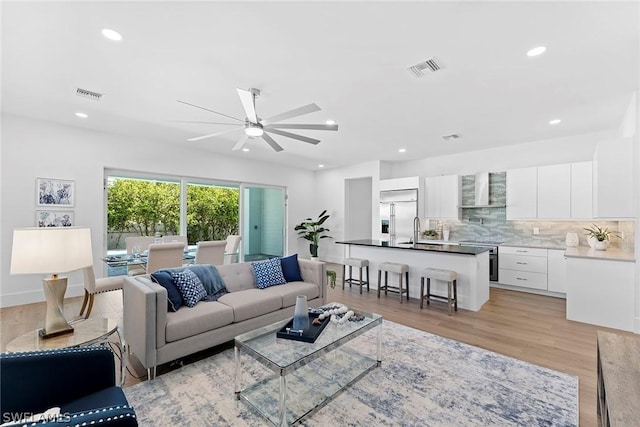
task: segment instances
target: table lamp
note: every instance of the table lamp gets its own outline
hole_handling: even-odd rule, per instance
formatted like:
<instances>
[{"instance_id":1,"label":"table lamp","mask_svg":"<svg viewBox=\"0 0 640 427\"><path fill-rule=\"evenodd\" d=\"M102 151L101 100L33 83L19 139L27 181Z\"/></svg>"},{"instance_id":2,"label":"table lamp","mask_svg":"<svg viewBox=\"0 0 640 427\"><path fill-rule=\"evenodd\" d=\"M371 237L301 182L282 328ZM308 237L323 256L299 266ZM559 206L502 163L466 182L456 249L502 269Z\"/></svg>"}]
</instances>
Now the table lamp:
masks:
<instances>
[{"instance_id":1,"label":"table lamp","mask_svg":"<svg viewBox=\"0 0 640 427\"><path fill-rule=\"evenodd\" d=\"M67 287L67 277L58 277L58 273L69 272L89 266L93 264L90 229L81 227L45 227L41 228L20 228L14 230L10 274L53 274L50 278L43 279L44 292L46 299L46 311L44 328L40 330L40 337L47 338L73 332L73 328L68 323L64 315L64 297Z\"/></svg>"}]
</instances>

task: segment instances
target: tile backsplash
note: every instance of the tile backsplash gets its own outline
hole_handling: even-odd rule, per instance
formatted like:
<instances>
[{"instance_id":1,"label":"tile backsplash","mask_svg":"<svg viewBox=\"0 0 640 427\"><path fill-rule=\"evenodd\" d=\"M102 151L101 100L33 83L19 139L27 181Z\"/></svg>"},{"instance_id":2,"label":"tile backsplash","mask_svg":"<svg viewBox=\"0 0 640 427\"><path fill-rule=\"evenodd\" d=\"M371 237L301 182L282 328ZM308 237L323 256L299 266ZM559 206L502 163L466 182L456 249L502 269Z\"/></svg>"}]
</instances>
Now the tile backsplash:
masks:
<instances>
[{"instance_id":1,"label":"tile backsplash","mask_svg":"<svg viewBox=\"0 0 640 427\"><path fill-rule=\"evenodd\" d=\"M546 221L542 220L524 221L506 221L506 207L491 207L487 208L462 208L460 221L449 221L450 233L449 240L455 241L462 240L497 241L524 241L536 244L558 246L565 247L566 233L573 232L578 233L580 246L588 246L587 239L584 229L594 224L621 232L624 238L612 238L611 245L629 249L633 248L635 228L633 221L604 221L600 220L578 221ZM506 202L506 172L489 173L489 205L505 206ZM462 176L461 185L462 190L461 199L462 205L474 205L474 175ZM425 227L436 228L435 221L431 220ZM534 228L538 228L538 234L533 234Z\"/></svg>"}]
</instances>

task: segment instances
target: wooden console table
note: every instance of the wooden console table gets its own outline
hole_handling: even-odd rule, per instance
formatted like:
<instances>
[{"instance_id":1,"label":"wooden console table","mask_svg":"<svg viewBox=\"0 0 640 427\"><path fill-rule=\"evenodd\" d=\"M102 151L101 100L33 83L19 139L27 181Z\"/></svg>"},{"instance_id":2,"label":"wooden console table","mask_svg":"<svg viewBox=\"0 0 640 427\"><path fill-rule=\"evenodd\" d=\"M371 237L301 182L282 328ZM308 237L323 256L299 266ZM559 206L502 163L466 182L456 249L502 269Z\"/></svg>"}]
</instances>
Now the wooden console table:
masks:
<instances>
[{"instance_id":1,"label":"wooden console table","mask_svg":"<svg viewBox=\"0 0 640 427\"><path fill-rule=\"evenodd\" d=\"M598 425L618 427L625 426L637 426L640 419L640 373L640 338L620 335L606 332L598 331L597 340L597 403Z\"/></svg>"}]
</instances>

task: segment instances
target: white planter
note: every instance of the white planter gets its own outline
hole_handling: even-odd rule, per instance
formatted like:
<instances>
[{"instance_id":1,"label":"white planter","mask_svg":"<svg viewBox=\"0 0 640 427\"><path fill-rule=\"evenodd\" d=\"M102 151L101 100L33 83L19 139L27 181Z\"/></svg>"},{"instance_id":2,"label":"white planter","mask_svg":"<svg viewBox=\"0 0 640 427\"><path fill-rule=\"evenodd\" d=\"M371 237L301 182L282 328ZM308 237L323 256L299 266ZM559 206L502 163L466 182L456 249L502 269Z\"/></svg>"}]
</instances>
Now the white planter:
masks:
<instances>
[{"instance_id":1,"label":"white planter","mask_svg":"<svg viewBox=\"0 0 640 427\"><path fill-rule=\"evenodd\" d=\"M607 249L609 245L609 241L607 240L601 241L595 240L594 245L594 249L603 251Z\"/></svg>"}]
</instances>

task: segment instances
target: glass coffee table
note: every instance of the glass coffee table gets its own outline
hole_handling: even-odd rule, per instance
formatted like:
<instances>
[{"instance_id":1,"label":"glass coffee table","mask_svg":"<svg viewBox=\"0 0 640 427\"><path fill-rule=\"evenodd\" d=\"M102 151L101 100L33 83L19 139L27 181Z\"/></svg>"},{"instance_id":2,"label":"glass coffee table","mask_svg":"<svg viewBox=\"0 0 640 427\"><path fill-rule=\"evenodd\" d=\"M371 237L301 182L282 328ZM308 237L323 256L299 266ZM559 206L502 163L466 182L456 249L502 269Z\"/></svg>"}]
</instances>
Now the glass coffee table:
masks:
<instances>
[{"instance_id":1,"label":"glass coffee table","mask_svg":"<svg viewBox=\"0 0 640 427\"><path fill-rule=\"evenodd\" d=\"M306 416L315 412L341 391L373 369L380 366L382 361L382 316L357 310L365 317L361 321L348 321L343 324L329 323L314 343L309 343L276 337L276 332L286 325L289 319L235 337L235 390L237 398L245 401L276 427L294 424ZM272 372L246 388L242 389L242 377L241 356L243 352L266 367ZM365 355L348 345L344 345L375 327L377 330L376 355Z\"/></svg>"}]
</instances>

